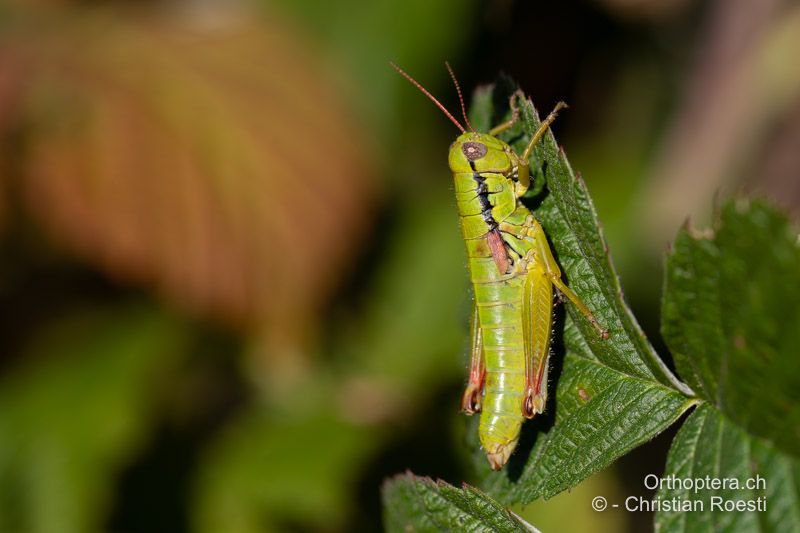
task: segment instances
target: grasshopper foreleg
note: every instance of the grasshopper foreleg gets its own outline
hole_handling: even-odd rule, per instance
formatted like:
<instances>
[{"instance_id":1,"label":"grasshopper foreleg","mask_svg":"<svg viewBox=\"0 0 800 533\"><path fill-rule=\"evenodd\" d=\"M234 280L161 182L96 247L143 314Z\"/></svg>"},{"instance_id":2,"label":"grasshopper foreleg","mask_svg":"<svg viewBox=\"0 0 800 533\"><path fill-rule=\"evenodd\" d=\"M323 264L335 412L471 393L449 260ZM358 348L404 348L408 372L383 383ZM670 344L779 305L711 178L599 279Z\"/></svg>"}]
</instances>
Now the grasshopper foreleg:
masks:
<instances>
[{"instance_id":1,"label":"grasshopper foreleg","mask_svg":"<svg viewBox=\"0 0 800 533\"><path fill-rule=\"evenodd\" d=\"M509 105L512 115L509 120L496 126L489 131L489 135L496 136L514 126L519 121L519 109L517 105L517 100L526 98L524 94L521 90L516 90L511 96L509 100Z\"/></svg>"}]
</instances>

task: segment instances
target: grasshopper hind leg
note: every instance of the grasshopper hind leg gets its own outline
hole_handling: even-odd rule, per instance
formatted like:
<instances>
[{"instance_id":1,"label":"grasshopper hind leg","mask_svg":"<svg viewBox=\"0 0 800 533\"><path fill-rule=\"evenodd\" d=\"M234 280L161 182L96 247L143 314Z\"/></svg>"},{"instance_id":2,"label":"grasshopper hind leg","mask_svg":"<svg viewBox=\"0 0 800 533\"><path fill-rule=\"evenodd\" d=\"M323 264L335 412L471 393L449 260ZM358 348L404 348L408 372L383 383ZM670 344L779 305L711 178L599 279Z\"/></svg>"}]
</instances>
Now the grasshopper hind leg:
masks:
<instances>
[{"instance_id":1,"label":"grasshopper hind leg","mask_svg":"<svg viewBox=\"0 0 800 533\"><path fill-rule=\"evenodd\" d=\"M477 305L474 305L471 321L471 341L469 381L462 397L461 406L461 410L468 415L472 415L481 411L484 381L485 377L485 363L484 359L482 334L479 322Z\"/></svg>"},{"instance_id":2,"label":"grasshopper hind leg","mask_svg":"<svg viewBox=\"0 0 800 533\"><path fill-rule=\"evenodd\" d=\"M553 286L545 271L533 262L529 267L523 286L523 333L525 352L525 388L521 407L523 416L529 419L544 411L547 397L547 380L552 322L552 314Z\"/></svg>"},{"instance_id":3,"label":"grasshopper hind leg","mask_svg":"<svg viewBox=\"0 0 800 533\"><path fill-rule=\"evenodd\" d=\"M532 238L537 255L551 283L557 290L559 294L559 300L563 296L572 303L594 328L598 333L601 339L605 340L609 338L609 333L607 329L600 324L588 307L573 290L568 287L561 279L561 272L551 252L545 233L537 221L531 216L526 224L528 227L528 236Z\"/></svg>"}]
</instances>

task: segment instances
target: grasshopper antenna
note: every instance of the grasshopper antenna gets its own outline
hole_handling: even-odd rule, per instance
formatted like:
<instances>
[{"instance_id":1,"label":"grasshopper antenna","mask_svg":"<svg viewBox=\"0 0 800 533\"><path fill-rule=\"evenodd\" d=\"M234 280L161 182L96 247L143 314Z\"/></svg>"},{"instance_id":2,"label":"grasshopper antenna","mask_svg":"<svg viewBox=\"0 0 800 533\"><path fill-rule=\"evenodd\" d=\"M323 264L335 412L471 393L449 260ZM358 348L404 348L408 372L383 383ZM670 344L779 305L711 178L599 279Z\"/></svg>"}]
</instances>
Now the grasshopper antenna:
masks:
<instances>
[{"instance_id":1,"label":"grasshopper antenna","mask_svg":"<svg viewBox=\"0 0 800 533\"><path fill-rule=\"evenodd\" d=\"M401 75L416 87L440 108L440 109L458 128L463 134L467 131L444 106L428 91L418 82L394 63L390 62L389 64ZM463 107L463 101L462 103L462 109Z\"/></svg>"},{"instance_id":2,"label":"grasshopper antenna","mask_svg":"<svg viewBox=\"0 0 800 533\"><path fill-rule=\"evenodd\" d=\"M465 106L460 87L454 72L448 62L445 62L446 67L455 86L458 96L462 112L462 115L464 119L466 124L472 132L476 132L474 128L469 121L466 113Z\"/></svg>"}]
</instances>

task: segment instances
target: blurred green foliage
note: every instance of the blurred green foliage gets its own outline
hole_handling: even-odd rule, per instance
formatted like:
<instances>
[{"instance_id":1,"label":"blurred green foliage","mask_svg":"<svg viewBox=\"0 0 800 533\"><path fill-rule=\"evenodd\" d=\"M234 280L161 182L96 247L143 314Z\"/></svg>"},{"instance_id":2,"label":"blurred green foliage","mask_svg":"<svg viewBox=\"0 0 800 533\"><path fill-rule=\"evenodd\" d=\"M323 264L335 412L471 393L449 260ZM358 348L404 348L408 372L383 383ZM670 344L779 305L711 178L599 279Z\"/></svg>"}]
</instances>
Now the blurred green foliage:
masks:
<instances>
[{"instance_id":1,"label":"blurred green foliage","mask_svg":"<svg viewBox=\"0 0 800 533\"><path fill-rule=\"evenodd\" d=\"M193 500L195 530L202 532L233 531L242 532L281 531L299 523L318 530L329 530L341 523L356 510L350 496L355 484L360 464L364 456L374 452L375 440L367 429L345 422L328 412L271 416L257 410L250 413L243 413L204 455L197 482L196 496ZM325 435L324 440L313 439L313 435Z\"/></svg>"},{"instance_id":2,"label":"blurred green foliage","mask_svg":"<svg viewBox=\"0 0 800 533\"><path fill-rule=\"evenodd\" d=\"M34 345L28 348L23 365L0 382L0 528L4 531L57 532L79 532L103 529L103 511L111 506L115 477L148 440L149 430L166 378L185 353L187 331L173 318L146 308L121 308L102 313L86 313L41 331Z\"/></svg>"}]
</instances>

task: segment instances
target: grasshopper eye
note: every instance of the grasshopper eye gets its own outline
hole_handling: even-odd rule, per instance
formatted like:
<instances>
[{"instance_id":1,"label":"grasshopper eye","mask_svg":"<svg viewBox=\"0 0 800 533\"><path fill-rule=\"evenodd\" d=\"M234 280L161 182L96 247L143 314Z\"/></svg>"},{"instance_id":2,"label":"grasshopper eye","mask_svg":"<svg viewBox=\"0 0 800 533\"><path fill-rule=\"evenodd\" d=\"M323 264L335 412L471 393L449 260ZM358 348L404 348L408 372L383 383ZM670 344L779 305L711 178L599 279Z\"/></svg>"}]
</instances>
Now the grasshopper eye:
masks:
<instances>
[{"instance_id":1,"label":"grasshopper eye","mask_svg":"<svg viewBox=\"0 0 800 533\"><path fill-rule=\"evenodd\" d=\"M481 158L485 156L488 150L485 144L477 142L465 142L462 146L462 150L464 154L469 161L474 161Z\"/></svg>"}]
</instances>

